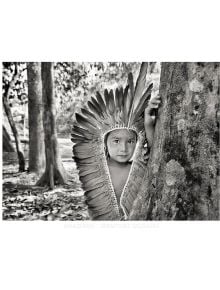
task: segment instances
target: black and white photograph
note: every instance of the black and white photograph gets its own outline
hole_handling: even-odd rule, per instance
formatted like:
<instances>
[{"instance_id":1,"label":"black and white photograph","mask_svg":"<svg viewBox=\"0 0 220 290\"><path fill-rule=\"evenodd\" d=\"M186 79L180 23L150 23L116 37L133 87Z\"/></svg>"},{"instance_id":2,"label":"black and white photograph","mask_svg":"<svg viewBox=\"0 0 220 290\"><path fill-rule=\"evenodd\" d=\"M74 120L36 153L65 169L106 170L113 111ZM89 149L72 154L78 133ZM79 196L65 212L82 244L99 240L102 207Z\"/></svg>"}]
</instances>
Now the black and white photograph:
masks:
<instances>
[{"instance_id":1,"label":"black and white photograph","mask_svg":"<svg viewBox=\"0 0 220 290\"><path fill-rule=\"evenodd\" d=\"M89 62L62 62L58 63L46 62L11 63L3 62L3 87L3 220L43 220L47 221L60 220L159 220L219 220L219 135L220 63L202 62Z\"/></svg>"},{"instance_id":2,"label":"black and white photograph","mask_svg":"<svg viewBox=\"0 0 220 290\"><path fill-rule=\"evenodd\" d=\"M219 289L220 231L220 158L219 151L220 87L219 4L217 0L204 1L146 0L79 0L48 1L8 0L0 2L1 18L0 85L2 93L0 135L1 144L0 157L1 176L0 263L0 288L4 290L74 289L81 290L143 289L158 290Z\"/></svg>"}]
</instances>

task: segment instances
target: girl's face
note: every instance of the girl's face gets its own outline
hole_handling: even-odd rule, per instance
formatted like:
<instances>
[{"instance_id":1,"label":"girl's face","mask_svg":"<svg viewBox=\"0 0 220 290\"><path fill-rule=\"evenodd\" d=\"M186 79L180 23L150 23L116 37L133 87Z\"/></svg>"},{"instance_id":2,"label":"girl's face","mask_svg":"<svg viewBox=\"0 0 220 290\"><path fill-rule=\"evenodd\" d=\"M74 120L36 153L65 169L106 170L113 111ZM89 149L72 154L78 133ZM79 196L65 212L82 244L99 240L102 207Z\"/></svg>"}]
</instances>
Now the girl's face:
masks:
<instances>
[{"instance_id":1,"label":"girl's face","mask_svg":"<svg viewBox=\"0 0 220 290\"><path fill-rule=\"evenodd\" d=\"M107 139L107 149L111 159L115 161L120 163L124 163L128 162L131 158L134 152L134 150L136 146L136 135L133 131L125 129L117 129L113 131L108 134Z\"/></svg>"}]
</instances>

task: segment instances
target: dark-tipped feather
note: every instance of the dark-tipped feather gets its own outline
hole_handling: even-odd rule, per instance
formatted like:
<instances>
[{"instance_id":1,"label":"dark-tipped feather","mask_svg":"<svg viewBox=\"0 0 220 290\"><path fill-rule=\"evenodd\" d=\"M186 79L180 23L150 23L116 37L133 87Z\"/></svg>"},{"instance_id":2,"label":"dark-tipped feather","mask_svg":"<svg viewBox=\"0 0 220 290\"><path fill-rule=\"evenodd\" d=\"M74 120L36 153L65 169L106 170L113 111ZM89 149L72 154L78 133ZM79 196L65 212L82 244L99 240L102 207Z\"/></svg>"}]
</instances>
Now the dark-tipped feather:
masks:
<instances>
[{"instance_id":1,"label":"dark-tipped feather","mask_svg":"<svg viewBox=\"0 0 220 290\"><path fill-rule=\"evenodd\" d=\"M129 85L127 85L124 90L123 95L123 101L125 104L125 100L127 97L128 92L129 88Z\"/></svg>"},{"instance_id":2,"label":"dark-tipped feather","mask_svg":"<svg viewBox=\"0 0 220 290\"><path fill-rule=\"evenodd\" d=\"M85 136L83 136L76 134L72 133L71 136L72 136L71 140L73 143L77 143L75 142L80 141L85 142L86 141L84 137Z\"/></svg>"},{"instance_id":3,"label":"dark-tipped feather","mask_svg":"<svg viewBox=\"0 0 220 290\"><path fill-rule=\"evenodd\" d=\"M96 116L96 118L100 118L101 117L100 114L99 110L97 109L91 101L88 101L87 104L89 108Z\"/></svg>"},{"instance_id":4,"label":"dark-tipped feather","mask_svg":"<svg viewBox=\"0 0 220 290\"><path fill-rule=\"evenodd\" d=\"M133 109L134 92L133 76L132 73L130 73L128 74L128 78L129 90L130 88L128 95L127 102L128 118L128 122L127 126L130 126L131 120Z\"/></svg>"},{"instance_id":5,"label":"dark-tipped feather","mask_svg":"<svg viewBox=\"0 0 220 290\"><path fill-rule=\"evenodd\" d=\"M86 129L89 129L90 133L92 130L93 132L96 131L96 124L94 124L91 120L87 119L81 115L77 113L75 115L76 119L80 126L81 126Z\"/></svg>"},{"instance_id":6,"label":"dark-tipped feather","mask_svg":"<svg viewBox=\"0 0 220 290\"><path fill-rule=\"evenodd\" d=\"M120 89L116 88L115 93L115 107L118 108L119 108L119 90Z\"/></svg>"},{"instance_id":7,"label":"dark-tipped feather","mask_svg":"<svg viewBox=\"0 0 220 290\"><path fill-rule=\"evenodd\" d=\"M106 106L103 99L102 95L97 91L96 94L97 101L102 109L103 112L107 111L106 110Z\"/></svg>"},{"instance_id":8,"label":"dark-tipped feather","mask_svg":"<svg viewBox=\"0 0 220 290\"><path fill-rule=\"evenodd\" d=\"M109 108L109 96L108 91L106 88L104 91L104 97L106 105L106 108Z\"/></svg>"},{"instance_id":9,"label":"dark-tipped feather","mask_svg":"<svg viewBox=\"0 0 220 290\"><path fill-rule=\"evenodd\" d=\"M134 103L137 99L137 102L142 95L144 91L146 83L146 76L148 68L148 63L146 62L142 62L140 69L140 70L136 84L135 88L134 97L135 95L134 99Z\"/></svg>"},{"instance_id":10,"label":"dark-tipped feather","mask_svg":"<svg viewBox=\"0 0 220 290\"><path fill-rule=\"evenodd\" d=\"M74 144L78 143L78 144L87 142L89 141L82 137L81 138L77 138L73 137L72 139L71 137L71 140Z\"/></svg>"},{"instance_id":11,"label":"dark-tipped feather","mask_svg":"<svg viewBox=\"0 0 220 290\"><path fill-rule=\"evenodd\" d=\"M96 127L100 125L102 123L99 117L98 119L97 116L96 116L92 113L86 109L84 108L82 108L81 111L82 114L95 124L96 124Z\"/></svg>"},{"instance_id":12,"label":"dark-tipped feather","mask_svg":"<svg viewBox=\"0 0 220 290\"><path fill-rule=\"evenodd\" d=\"M123 93L123 108L124 120L124 124L127 125L128 119L128 94L129 86L127 85Z\"/></svg>"},{"instance_id":13,"label":"dark-tipped feather","mask_svg":"<svg viewBox=\"0 0 220 290\"><path fill-rule=\"evenodd\" d=\"M119 107L121 111L123 107L123 89L124 88L120 87L119 92Z\"/></svg>"},{"instance_id":14,"label":"dark-tipped feather","mask_svg":"<svg viewBox=\"0 0 220 290\"><path fill-rule=\"evenodd\" d=\"M102 108L94 97L91 97L91 101L98 111L99 112L99 116L100 116L104 117Z\"/></svg>"},{"instance_id":15,"label":"dark-tipped feather","mask_svg":"<svg viewBox=\"0 0 220 290\"><path fill-rule=\"evenodd\" d=\"M114 94L112 88L109 93L109 110L110 114L114 114L115 108Z\"/></svg>"},{"instance_id":16,"label":"dark-tipped feather","mask_svg":"<svg viewBox=\"0 0 220 290\"><path fill-rule=\"evenodd\" d=\"M134 86L133 79L133 75L134 74L130 73L128 75L128 82L129 86L132 99L133 99L134 95Z\"/></svg>"},{"instance_id":17,"label":"dark-tipped feather","mask_svg":"<svg viewBox=\"0 0 220 290\"><path fill-rule=\"evenodd\" d=\"M96 119L95 115L91 113L91 112L84 108L81 108L81 110L82 114L86 116L87 117L91 118Z\"/></svg>"},{"instance_id":18,"label":"dark-tipped feather","mask_svg":"<svg viewBox=\"0 0 220 290\"><path fill-rule=\"evenodd\" d=\"M122 90L117 88L115 92L115 120L117 123L118 124L123 124L124 122L124 114L122 106L122 102L123 92L120 91Z\"/></svg>"},{"instance_id":19,"label":"dark-tipped feather","mask_svg":"<svg viewBox=\"0 0 220 290\"><path fill-rule=\"evenodd\" d=\"M143 112L147 106L148 103L150 99L153 86L152 82L148 87L147 89L141 98L137 105L132 114L134 116L134 120L133 118L132 122L135 122Z\"/></svg>"},{"instance_id":20,"label":"dark-tipped feather","mask_svg":"<svg viewBox=\"0 0 220 290\"><path fill-rule=\"evenodd\" d=\"M92 134L87 130L83 128L79 127L75 125L74 126L72 132L83 136L87 139L90 140L94 139L94 135Z\"/></svg>"}]
</instances>

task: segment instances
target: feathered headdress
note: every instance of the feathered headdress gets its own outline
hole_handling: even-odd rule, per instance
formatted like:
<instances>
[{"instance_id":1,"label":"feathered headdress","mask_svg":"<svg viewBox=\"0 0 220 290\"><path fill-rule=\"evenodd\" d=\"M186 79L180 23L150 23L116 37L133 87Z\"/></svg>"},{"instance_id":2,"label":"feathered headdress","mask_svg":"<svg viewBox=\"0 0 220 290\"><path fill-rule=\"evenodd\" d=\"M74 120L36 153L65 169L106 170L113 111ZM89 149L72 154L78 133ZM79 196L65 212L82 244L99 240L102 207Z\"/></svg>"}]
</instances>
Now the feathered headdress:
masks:
<instances>
[{"instance_id":1,"label":"feathered headdress","mask_svg":"<svg viewBox=\"0 0 220 290\"><path fill-rule=\"evenodd\" d=\"M104 92L104 97L97 91L96 98L92 97L90 101L88 101L87 106L81 109L81 114L76 113L76 121L73 127L71 140L75 143L73 147L73 154L79 170L79 174L86 196L89 211L93 219L112 220L118 220L129 214L133 202L137 194L137 191L144 173L145 167L144 161L142 157L142 152L143 142L145 138L144 127L144 111L150 98L153 85L151 84L145 91L145 81L148 67L147 63L142 63L139 75L135 87L133 81L133 75L129 72L128 79L128 84L125 89L121 88L115 90L115 92L106 90ZM116 129L121 129L123 128L131 129L135 131L138 137L138 143L129 176L123 190L120 201L120 205L118 205L113 186L111 180L105 155L104 144L104 138L107 133Z\"/></svg>"}]
</instances>

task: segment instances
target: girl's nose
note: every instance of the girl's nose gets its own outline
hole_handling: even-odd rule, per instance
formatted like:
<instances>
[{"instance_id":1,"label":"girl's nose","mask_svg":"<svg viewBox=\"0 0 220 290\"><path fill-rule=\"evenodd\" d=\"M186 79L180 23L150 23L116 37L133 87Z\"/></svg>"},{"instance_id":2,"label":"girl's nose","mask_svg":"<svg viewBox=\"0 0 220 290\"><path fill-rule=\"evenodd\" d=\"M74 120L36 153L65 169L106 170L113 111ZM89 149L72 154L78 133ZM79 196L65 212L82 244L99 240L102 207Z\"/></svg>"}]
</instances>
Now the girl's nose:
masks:
<instances>
[{"instance_id":1,"label":"girl's nose","mask_svg":"<svg viewBox=\"0 0 220 290\"><path fill-rule=\"evenodd\" d=\"M127 150L127 144L125 143L121 143L121 145L120 149L122 152L126 152Z\"/></svg>"}]
</instances>

